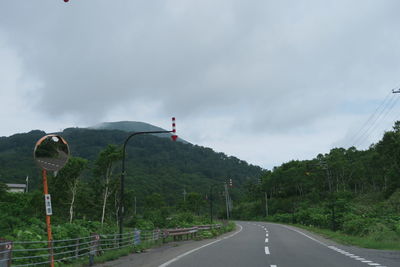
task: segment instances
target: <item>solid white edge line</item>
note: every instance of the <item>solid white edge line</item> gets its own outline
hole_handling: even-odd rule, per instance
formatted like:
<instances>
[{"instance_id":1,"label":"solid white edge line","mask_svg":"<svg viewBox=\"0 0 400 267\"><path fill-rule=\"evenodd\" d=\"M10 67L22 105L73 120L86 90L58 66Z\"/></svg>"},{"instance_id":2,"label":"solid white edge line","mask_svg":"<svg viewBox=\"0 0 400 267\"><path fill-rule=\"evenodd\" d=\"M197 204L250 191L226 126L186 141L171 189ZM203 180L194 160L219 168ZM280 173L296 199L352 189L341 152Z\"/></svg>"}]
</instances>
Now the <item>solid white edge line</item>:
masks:
<instances>
[{"instance_id":1,"label":"solid white edge line","mask_svg":"<svg viewBox=\"0 0 400 267\"><path fill-rule=\"evenodd\" d=\"M239 231L232 234L223 238L221 238L217 240L204 245L181 254L174 258L158 266L161 267L165 267L178 260L194 252L203 248L221 241L232 237L241 232L243 228L241 225L237 224L240 228L240 230Z\"/></svg>"},{"instance_id":2,"label":"solid white edge line","mask_svg":"<svg viewBox=\"0 0 400 267\"><path fill-rule=\"evenodd\" d=\"M356 260L358 260L369 265L375 265L373 261L367 260L363 258L353 258L354 254L349 253L343 250L337 248L333 246L329 246L322 242L300 231L296 229L283 225L282 226L288 229L296 232L318 243L324 246L336 251L340 253Z\"/></svg>"},{"instance_id":3,"label":"solid white edge line","mask_svg":"<svg viewBox=\"0 0 400 267\"><path fill-rule=\"evenodd\" d=\"M324 246L329 248L329 246L328 246L324 243L306 234L302 232L297 230L298 229L291 228L284 225L281 225L284 227L288 229L296 232L316 242Z\"/></svg>"}]
</instances>

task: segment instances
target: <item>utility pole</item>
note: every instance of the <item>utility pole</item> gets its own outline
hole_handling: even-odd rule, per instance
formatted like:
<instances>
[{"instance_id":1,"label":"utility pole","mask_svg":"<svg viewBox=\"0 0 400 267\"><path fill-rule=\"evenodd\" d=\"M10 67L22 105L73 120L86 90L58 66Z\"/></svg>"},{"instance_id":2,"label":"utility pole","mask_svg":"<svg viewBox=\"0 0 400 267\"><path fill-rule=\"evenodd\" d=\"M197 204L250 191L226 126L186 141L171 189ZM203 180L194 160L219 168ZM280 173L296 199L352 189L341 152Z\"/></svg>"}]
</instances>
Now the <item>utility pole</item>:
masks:
<instances>
[{"instance_id":1,"label":"utility pole","mask_svg":"<svg viewBox=\"0 0 400 267\"><path fill-rule=\"evenodd\" d=\"M183 192L184 200L184 204L186 201L186 195L187 193L185 188L184 188Z\"/></svg>"},{"instance_id":2,"label":"utility pole","mask_svg":"<svg viewBox=\"0 0 400 267\"><path fill-rule=\"evenodd\" d=\"M233 205L232 200L228 194L229 208L229 212L232 213Z\"/></svg>"},{"instance_id":3,"label":"utility pole","mask_svg":"<svg viewBox=\"0 0 400 267\"><path fill-rule=\"evenodd\" d=\"M226 208L226 212L227 220L229 220L229 201L228 188L227 183L224 184L225 190L225 194Z\"/></svg>"},{"instance_id":4,"label":"utility pole","mask_svg":"<svg viewBox=\"0 0 400 267\"><path fill-rule=\"evenodd\" d=\"M266 217L268 217L268 205L267 192L265 192L265 203Z\"/></svg>"}]
</instances>

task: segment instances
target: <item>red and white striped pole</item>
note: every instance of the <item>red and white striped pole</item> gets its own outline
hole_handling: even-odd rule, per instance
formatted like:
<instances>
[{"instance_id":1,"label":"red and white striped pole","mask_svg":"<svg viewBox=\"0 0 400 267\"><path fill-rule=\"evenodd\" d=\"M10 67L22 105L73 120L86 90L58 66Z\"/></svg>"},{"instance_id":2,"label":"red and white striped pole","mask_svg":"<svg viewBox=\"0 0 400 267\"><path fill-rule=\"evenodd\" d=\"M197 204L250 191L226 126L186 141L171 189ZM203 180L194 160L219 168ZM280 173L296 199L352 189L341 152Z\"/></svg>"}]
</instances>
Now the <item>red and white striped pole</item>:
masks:
<instances>
[{"instance_id":1,"label":"red and white striped pole","mask_svg":"<svg viewBox=\"0 0 400 267\"><path fill-rule=\"evenodd\" d=\"M172 117L172 133L171 137L173 141L176 141L178 137L176 134L176 126L175 117Z\"/></svg>"}]
</instances>

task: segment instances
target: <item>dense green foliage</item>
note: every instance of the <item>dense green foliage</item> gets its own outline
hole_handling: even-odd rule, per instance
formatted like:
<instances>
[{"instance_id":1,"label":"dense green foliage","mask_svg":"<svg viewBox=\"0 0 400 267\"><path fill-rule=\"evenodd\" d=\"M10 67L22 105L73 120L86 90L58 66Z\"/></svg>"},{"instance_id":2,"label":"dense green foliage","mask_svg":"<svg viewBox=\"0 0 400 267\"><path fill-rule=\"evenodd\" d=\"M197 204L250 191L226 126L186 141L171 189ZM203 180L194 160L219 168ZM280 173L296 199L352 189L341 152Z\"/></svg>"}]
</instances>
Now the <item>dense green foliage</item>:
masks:
<instances>
[{"instance_id":1,"label":"dense green foliage","mask_svg":"<svg viewBox=\"0 0 400 267\"><path fill-rule=\"evenodd\" d=\"M237 218L246 219L265 219L266 211L265 194L268 194L268 220L289 223L295 223L329 229L356 236L365 237L370 237L378 241L386 239L400 240L400 124L398 121L392 130L385 133L382 140L365 151L359 151L352 147L348 149L335 148L325 155L320 154L312 160L296 161L291 161L264 173L261 183L249 183L245 186L247 193L243 202L236 206L234 213Z\"/></svg>"},{"instance_id":2,"label":"dense green foliage","mask_svg":"<svg viewBox=\"0 0 400 267\"><path fill-rule=\"evenodd\" d=\"M221 185L228 177L232 177L237 185L243 184L248 179L254 179L262 174L262 169L248 164L234 157L229 157L222 153L217 153L210 149L181 142L173 142L169 139L152 136L137 136L131 139L127 147L125 189L125 226L146 229L185 226L206 223L208 219L208 203L206 199L210 185L217 183ZM117 130L101 130L70 128L61 133L69 144L72 156L65 167L55 175L48 172L49 191L52 197L53 211L52 221L55 226L75 225L80 232L85 232L100 229L88 229L80 223L76 226L75 222L94 222L102 227L116 227L118 219L120 178L121 170L122 145L129 133ZM44 208L41 181L41 174L33 159L33 149L37 140L46 134L41 131L32 131L28 133L0 138L0 237L9 236L19 237L18 231L26 230L42 237L46 234L42 223L44 216ZM29 193L21 194L5 192L4 183L25 183L25 176L29 176ZM223 195L215 193L215 211L222 205ZM185 200L182 193L185 189L187 193ZM239 196L238 189L235 193Z\"/></svg>"},{"instance_id":3,"label":"dense green foliage","mask_svg":"<svg viewBox=\"0 0 400 267\"><path fill-rule=\"evenodd\" d=\"M262 169L256 166L252 166L241 160L221 153L216 153L212 149L179 142L173 142L169 139L147 135L145 136L136 136L128 142L126 163L127 169L127 189L132 188L140 197L156 192L163 194L167 202L173 204L177 194L182 196L184 186L189 191L205 193L209 185L217 181L225 181L228 177L233 179L236 185L241 185L248 179L254 179L262 174ZM40 188L41 181L40 172L33 159L33 149L37 140L46 134L37 130L22 134L18 134L8 137L0 137L0 182L9 183L25 183L26 176L30 177L30 188ZM128 135L126 132L115 130L95 130L75 128L69 128L60 133L69 143L72 156L89 160L89 169L92 169L100 152L110 144L121 146ZM92 176L92 171L88 170L82 179L87 180ZM120 173L120 162L114 174Z\"/></svg>"},{"instance_id":4,"label":"dense green foliage","mask_svg":"<svg viewBox=\"0 0 400 267\"><path fill-rule=\"evenodd\" d=\"M234 202L233 217L237 219L256 219L299 224L321 229L329 229L334 232L378 242L396 243L400 239L400 124L398 121L392 131L386 132L381 140L363 152L354 148L334 148L329 153L321 154L310 160L294 160L268 171L209 149L189 144L172 142L168 139L151 136L138 136L132 139L127 148L127 166L125 199L126 227L145 229L183 227L208 222L209 202L206 198L211 184L219 184L214 191L214 209L221 218L225 217L224 197L221 193L223 183L228 177L234 180L235 187L230 193ZM69 143L73 156L65 167L57 176L49 174L49 185L53 201L54 223L63 227L69 227L81 232L90 231L82 224L92 222L101 228L114 229L117 225L121 164L121 145L127 136L126 132L109 130L67 129L62 134ZM39 172L32 159L32 145L45 133L38 131L0 138L0 182L24 182L26 175L30 175L34 190L27 194L14 194L6 192L4 185L0 183L0 236L20 236L20 230L27 229L33 233L44 230L41 220L44 214ZM268 207L268 216L266 216L266 203ZM378 248L387 246L373 245ZM184 188L187 195L183 196Z\"/></svg>"}]
</instances>

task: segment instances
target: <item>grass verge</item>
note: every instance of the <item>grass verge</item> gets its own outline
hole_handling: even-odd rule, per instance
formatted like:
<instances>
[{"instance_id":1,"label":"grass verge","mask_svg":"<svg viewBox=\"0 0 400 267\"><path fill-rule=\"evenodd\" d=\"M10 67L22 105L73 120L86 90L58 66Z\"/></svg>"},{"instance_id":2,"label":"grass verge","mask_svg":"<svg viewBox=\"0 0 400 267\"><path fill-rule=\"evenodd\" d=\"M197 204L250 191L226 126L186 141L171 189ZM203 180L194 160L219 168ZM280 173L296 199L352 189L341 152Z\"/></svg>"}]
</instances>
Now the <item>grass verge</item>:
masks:
<instances>
[{"instance_id":1,"label":"grass verge","mask_svg":"<svg viewBox=\"0 0 400 267\"><path fill-rule=\"evenodd\" d=\"M290 225L310 231L320 235L328 239L330 239L338 243L346 245L350 245L365 248L385 250L400 250L400 240L395 240L387 239L377 240L374 237L370 236L361 237L348 235L339 231L334 232L330 230L296 224L288 224Z\"/></svg>"}]
</instances>

